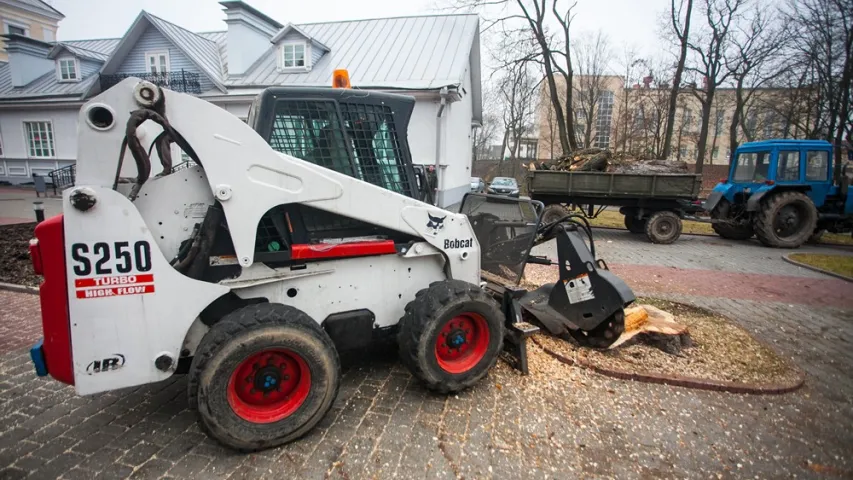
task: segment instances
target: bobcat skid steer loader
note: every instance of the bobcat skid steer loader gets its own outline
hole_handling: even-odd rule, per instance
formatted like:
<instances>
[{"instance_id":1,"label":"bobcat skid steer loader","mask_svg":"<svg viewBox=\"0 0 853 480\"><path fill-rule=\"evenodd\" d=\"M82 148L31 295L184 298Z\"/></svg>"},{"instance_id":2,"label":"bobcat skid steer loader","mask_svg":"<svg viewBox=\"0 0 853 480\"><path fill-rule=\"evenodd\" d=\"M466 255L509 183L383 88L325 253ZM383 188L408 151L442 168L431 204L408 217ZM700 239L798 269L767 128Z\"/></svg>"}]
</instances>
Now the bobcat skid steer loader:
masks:
<instances>
[{"instance_id":1,"label":"bobcat skid steer loader","mask_svg":"<svg viewBox=\"0 0 853 480\"><path fill-rule=\"evenodd\" d=\"M454 392L475 384L495 364L507 334L521 323L521 302L526 302L558 329L590 329L618 317L634 295L617 279L601 275L577 232L560 225L558 243L577 259L561 259L561 274L592 280L581 304L563 282L526 300L520 292L498 296L481 282L481 240L489 242L489 266L504 256L514 272L522 269L538 231L538 211L531 202L498 200L502 209L525 214L510 220L487 212L489 197L466 199L466 208L479 218L475 227L467 216L423 203L412 164L405 133L414 100L409 97L342 89L269 89L259 96L246 123L211 103L130 77L84 104L79 115L77 180L63 195L63 214L38 224L30 249L35 269L45 278L40 288L44 339L30 350L37 372L73 386L82 395L161 381L177 373L187 373L188 397L204 430L224 444L248 452L295 440L315 426L331 407L341 381L338 350L363 347L382 334L396 334L402 360L419 380L438 392ZM191 160L172 165L173 143Z\"/></svg>"}]
</instances>

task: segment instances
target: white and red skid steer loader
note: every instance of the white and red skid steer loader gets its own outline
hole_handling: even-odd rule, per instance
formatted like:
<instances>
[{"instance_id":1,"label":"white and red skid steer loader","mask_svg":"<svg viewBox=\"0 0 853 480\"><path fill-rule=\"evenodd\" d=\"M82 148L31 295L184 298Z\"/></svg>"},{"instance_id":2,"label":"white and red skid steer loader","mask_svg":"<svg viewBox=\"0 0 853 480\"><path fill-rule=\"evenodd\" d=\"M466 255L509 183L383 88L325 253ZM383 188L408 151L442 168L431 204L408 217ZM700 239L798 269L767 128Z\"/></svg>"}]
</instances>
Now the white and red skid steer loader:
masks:
<instances>
[{"instance_id":1,"label":"white and red skid steer loader","mask_svg":"<svg viewBox=\"0 0 853 480\"><path fill-rule=\"evenodd\" d=\"M304 435L328 412L341 380L338 350L363 347L385 334L396 337L402 362L430 389L451 393L477 383L495 363L507 338L524 370L523 337L532 330L521 318L528 312L555 334L571 333L597 347L613 342L622 330L622 308L634 299L629 289L590 254L572 218L546 226L538 225L541 206L529 201L474 195L466 197L461 215L419 201L430 182L413 170L406 135L413 98L343 89L268 89L255 100L248 124L211 103L130 77L83 105L79 117L77 179L63 194L63 214L38 224L30 249L35 269L45 278L40 288L44 337L30 352L38 373L71 385L83 395L159 381L186 372L190 404L205 431L226 445L248 451L282 444ZM549 263L547 259L528 257L534 241L558 238L560 282L529 293L515 287L526 262ZM503 288L481 281L481 269L507 280ZM173 166L171 157L178 147L190 160Z\"/></svg>"}]
</instances>

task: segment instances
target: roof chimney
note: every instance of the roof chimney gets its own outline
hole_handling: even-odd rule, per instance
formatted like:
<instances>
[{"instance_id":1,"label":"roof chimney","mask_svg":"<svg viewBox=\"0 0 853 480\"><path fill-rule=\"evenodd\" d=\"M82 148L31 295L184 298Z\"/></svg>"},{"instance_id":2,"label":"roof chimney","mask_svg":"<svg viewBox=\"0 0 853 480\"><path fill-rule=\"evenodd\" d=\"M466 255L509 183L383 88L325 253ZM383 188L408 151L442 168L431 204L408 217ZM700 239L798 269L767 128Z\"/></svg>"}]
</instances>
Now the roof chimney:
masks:
<instances>
[{"instance_id":1,"label":"roof chimney","mask_svg":"<svg viewBox=\"0 0 853 480\"><path fill-rule=\"evenodd\" d=\"M228 62L228 74L233 75L243 75L259 57L270 48L270 40L283 26L283 25L247 4L241 1L220 1L226 15L227 32L226 43Z\"/></svg>"},{"instance_id":2,"label":"roof chimney","mask_svg":"<svg viewBox=\"0 0 853 480\"><path fill-rule=\"evenodd\" d=\"M55 69L55 62L48 58L48 53L53 46L52 44L15 34L3 35L9 59L9 65L13 87L23 87L38 78Z\"/></svg>"}]
</instances>

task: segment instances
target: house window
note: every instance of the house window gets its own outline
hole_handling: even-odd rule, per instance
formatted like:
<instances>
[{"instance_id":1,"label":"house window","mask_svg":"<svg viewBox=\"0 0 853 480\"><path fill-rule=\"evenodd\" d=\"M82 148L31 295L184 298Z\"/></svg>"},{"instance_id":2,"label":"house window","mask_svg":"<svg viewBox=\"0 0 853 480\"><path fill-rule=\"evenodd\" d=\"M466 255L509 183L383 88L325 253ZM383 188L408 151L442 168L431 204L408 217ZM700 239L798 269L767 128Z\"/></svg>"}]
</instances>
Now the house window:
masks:
<instances>
[{"instance_id":1,"label":"house window","mask_svg":"<svg viewBox=\"0 0 853 480\"><path fill-rule=\"evenodd\" d=\"M609 148L614 99L614 93L611 91L603 91L598 103L598 114L596 120L596 126L595 145L600 148Z\"/></svg>"},{"instance_id":2,"label":"house window","mask_svg":"<svg viewBox=\"0 0 853 480\"><path fill-rule=\"evenodd\" d=\"M4 21L5 33L8 34L14 34L24 36L29 36L29 30L27 25L7 20Z\"/></svg>"},{"instance_id":3,"label":"house window","mask_svg":"<svg viewBox=\"0 0 853 480\"><path fill-rule=\"evenodd\" d=\"M77 62L75 58L60 58L57 63L58 64L59 76L60 81L64 82L79 81L79 76L77 66Z\"/></svg>"},{"instance_id":4,"label":"house window","mask_svg":"<svg viewBox=\"0 0 853 480\"><path fill-rule=\"evenodd\" d=\"M285 68L297 68L306 66L306 44L302 43L296 43L294 44L284 44L282 47L282 66Z\"/></svg>"},{"instance_id":5,"label":"house window","mask_svg":"<svg viewBox=\"0 0 853 480\"><path fill-rule=\"evenodd\" d=\"M37 121L35 122L24 122L24 127L27 140L29 157L38 158L46 158L55 157L54 139L51 122L47 121Z\"/></svg>"},{"instance_id":6,"label":"house window","mask_svg":"<svg viewBox=\"0 0 853 480\"><path fill-rule=\"evenodd\" d=\"M162 74L168 72L170 69L168 52L154 52L145 54L146 60L146 71L155 74Z\"/></svg>"},{"instance_id":7,"label":"house window","mask_svg":"<svg viewBox=\"0 0 853 480\"><path fill-rule=\"evenodd\" d=\"M45 42L54 42L55 40L55 32L46 28L43 28L43 38Z\"/></svg>"}]
</instances>

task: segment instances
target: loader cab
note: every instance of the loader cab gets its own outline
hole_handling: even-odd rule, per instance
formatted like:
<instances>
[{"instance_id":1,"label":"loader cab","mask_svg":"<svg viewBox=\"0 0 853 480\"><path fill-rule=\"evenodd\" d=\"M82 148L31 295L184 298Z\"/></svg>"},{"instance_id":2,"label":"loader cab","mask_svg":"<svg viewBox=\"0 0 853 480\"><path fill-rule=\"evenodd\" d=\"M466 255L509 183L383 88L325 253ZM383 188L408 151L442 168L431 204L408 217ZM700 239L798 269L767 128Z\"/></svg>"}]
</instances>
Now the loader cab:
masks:
<instances>
[{"instance_id":1,"label":"loader cab","mask_svg":"<svg viewBox=\"0 0 853 480\"><path fill-rule=\"evenodd\" d=\"M247 121L270 145L274 150L359 179L412 198L422 199L425 195L419 186L424 184L413 167L407 137L408 125L415 102L414 97L361 90L329 88L272 87L263 91L253 103Z\"/></svg>"}]
</instances>

